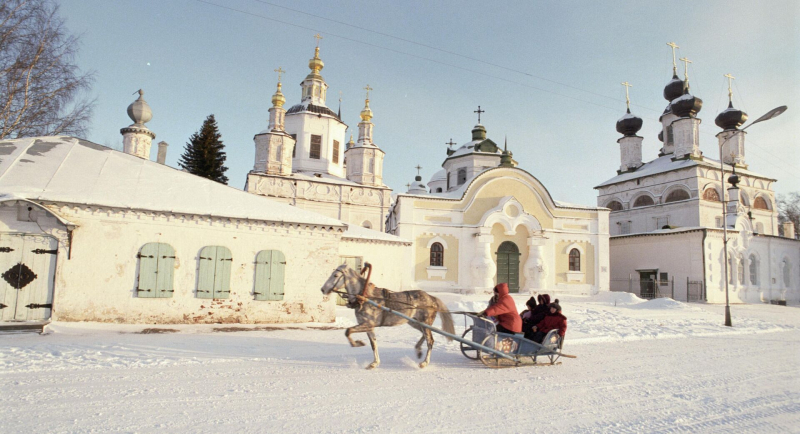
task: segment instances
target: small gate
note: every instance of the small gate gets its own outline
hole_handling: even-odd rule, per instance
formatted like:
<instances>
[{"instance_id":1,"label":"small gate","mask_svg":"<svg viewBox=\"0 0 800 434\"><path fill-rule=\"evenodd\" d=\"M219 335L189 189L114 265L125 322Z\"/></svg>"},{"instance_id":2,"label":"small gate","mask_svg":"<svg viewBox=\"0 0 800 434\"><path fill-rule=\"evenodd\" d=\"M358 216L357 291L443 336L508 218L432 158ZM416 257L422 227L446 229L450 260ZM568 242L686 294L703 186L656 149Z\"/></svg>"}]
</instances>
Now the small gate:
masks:
<instances>
[{"instance_id":1,"label":"small gate","mask_svg":"<svg viewBox=\"0 0 800 434\"><path fill-rule=\"evenodd\" d=\"M687 294L686 296L687 302L699 302L706 301L705 287L703 281L691 281L687 276Z\"/></svg>"},{"instance_id":2,"label":"small gate","mask_svg":"<svg viewBox=\"0 0 800 434\"><path fill-rule=\"evenodd\" d=\"M42 235L31 235L0 233L0 318L4 321L39 321L49 319L51 315L58 242L51 237Z\"/></svg>"}]
</instances>

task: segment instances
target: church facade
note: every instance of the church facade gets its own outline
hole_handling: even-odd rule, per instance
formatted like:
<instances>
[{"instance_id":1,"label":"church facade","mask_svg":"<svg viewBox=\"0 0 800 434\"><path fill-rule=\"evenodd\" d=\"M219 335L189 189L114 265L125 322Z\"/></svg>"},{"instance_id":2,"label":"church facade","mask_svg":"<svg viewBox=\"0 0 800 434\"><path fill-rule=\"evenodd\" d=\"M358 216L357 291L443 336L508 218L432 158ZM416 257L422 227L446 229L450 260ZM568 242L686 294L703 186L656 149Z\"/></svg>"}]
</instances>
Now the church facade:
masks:
<instances>
[{"instance_id":1,"label":"church facade","mask_svg":"<svg viewBox=\"0 0 800 434\"><path fill-rule=\"evenodd\" d=\"M407 192L397 195L387 221L387 230L391 233L413 241L412 267L414 275L414 287L426 290L470 293L490 291L496 283L507 282L512 292L536 293L543 292L590 294L608 290L608 210L604 208L573 205L555 201L542 183L528 172L517 167L510 151L501 149L487 135L486 128L478 123L472 131L472 140L453 150L449 150L440 170L434 174L426 186L419 175L410 185Z\"/></svg>"},{"instance_id":2,"label":"church facade","mask_svg":"<svg viewBox=\"0 0 800 434\"><path fill-rule=\"evenodd\" d=\"M610 260L612 289L638 292L648 298L666 290L680 300L704 300L714 303L724 303L727 280L731 302L759 302L800 299L800 241L795 239L794 228L790 223L783 226L784 237L779 236L778 213L774 190L775 179L750 170L745 158L745 132L738 128L747 120L747 114L730 105L714 119L718 128L716 149L722 155L722 162L707 157L700 145L700 120L697 116L703 101L690 93L688 75L681 80L673 63L673 77L662 93L669 104L660 118L662 130L658 137L663 144L656 158L646 162L642 159L643 137L636 135L642 126L643 120L628 111L617 123L617 131L623 135L619 140L621 163L617 175L598 185L598 205L610 208ZM726 202L726 213L723 217L722 202ZM725 264L725 248L729 259Z\"/></svg>"}]
</instances>

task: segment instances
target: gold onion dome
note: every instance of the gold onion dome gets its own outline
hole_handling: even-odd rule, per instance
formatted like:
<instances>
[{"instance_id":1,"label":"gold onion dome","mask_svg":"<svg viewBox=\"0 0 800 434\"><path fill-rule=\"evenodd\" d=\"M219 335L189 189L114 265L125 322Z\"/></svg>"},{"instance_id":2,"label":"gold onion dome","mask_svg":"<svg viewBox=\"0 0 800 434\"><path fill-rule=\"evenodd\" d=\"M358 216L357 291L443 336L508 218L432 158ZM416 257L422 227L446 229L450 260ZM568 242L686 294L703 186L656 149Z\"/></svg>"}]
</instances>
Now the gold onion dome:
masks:
<instances>
[{"instance_id":1,"label":"gold onion dome","mask_svg":"<svg viewBox=\"0 0 800 434\"><path fill-rule=\"evenodd\" d=\"M319 47L315 47L315 53L314 58L310 59L308 66L312 70L312 74L318 74L324 67L324 62L320 59L319 54Z\"/></svg>"},{"instance_id":2,"label":"gold onion dome","mask_svg":"<svg viewBox=\"0 0 800 434\"><path fill-rule=\"evenodd\" d=\"M369 106L369 99L365 99L365 106L363 110L361 111L360 116L363 122L369 122L373 116L373 114Z\"/></svg>"},{"instance_id":3,"label":"gold onion dome","mask_svg":"<svg viewBox=\"0 0 800 434\"><path fill-rule=\"evenodd\" d=\"M272 96L272 102L273 106L278 107L282 107L284 104L286 100L284 96L281 91L283 85L279 82L278 81L276 93Z\"/></svg>"}]
</instances>

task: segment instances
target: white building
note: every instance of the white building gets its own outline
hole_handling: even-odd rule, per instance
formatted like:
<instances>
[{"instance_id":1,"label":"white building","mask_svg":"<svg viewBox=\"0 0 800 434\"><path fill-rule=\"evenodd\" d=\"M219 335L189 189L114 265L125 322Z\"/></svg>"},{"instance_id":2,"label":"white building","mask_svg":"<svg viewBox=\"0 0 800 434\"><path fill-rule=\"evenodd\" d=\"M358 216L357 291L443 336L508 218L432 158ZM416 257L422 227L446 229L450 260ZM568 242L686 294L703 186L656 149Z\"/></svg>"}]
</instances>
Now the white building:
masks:
<instances>
[{"instance_id":1,"label":"white building","mask_svg":"<svg viewBox=\"0 0 800 434\"><path fill-rule=\"evenodd\" d=\"M373 125L368 93L362 113L357 142L345 143L346 126L341 119L341 113L337 114L325 105L328 86L320 74L324 66L317 46L314 57L309 61L310 74L301 82L302 100L287 111L283 107L285 101L279 80L277 91L273 97L268 128L254 137L256 155L254 168L248 175L245 190L251 193L267 196L303 209L317 212L350 224L374 229L383 232L385 219L391 202L391 189L383 183L383 163L384 153L373 141Z\"/></svg>"},{"instance_id":2,"label":"white building","mask_svg":"<svg viewBox=\"0 0 800 434\"><path fill-rule=\"evenodd\" d=\"M398 194L389 215L387 229L391 233L413 241L413 270L415 287L427 290L462 292L488 292L496 283L507 282L512 292L545 292L587 294L608 290L608 209L573 205L555 201L544 186L533 175L517 167L510 152L501 150L486 134L486 129L479 123L472 131L472 140L454 150L449 150L441 170L436 172L428 183L429 192L419 175L410 185L407 193Z\"/></svg>"},{"instance_id":3,"label":"white building","mask_svg":"<svg viewBox=\"0 0 800 434\"><path fill-rule=\"evenodd\" d=\"M681 81L675 74L664 90L664 96L669 102L661 118L662 128L658 138L664 142L658 156L647 162L642 161L642 137L636 135L642 125L642 119L628 113L617 122L617 131L624 135L619 139L621 162L617 175L597 186L599 205L610 209L610 257L612 289L640 291L645 296L653 296L655 291L674 293L676 299L698 298L717 303L725 301L724 284L723 225L727 225L728 234L729 276L730 297L733 302L750 302L800 299L800 242L794 239L794 227L785 228L790 237L778 237L778 214L773 187L776 180L750 170L745 159L745 133L738 129L747 119L747 114L731 105L717 116L716 124L723 130L717 134L718 142L711 151L722 149L724 168L722 174L719 161L708 158L701 149L699 132L701 121L697 116L702 107L702 100L690 94L688 77ZM722 197L729 199L727 219L722 219ZM735 168L738 187L726 182Z\"/></svg>"},{"instance_id":4,"label":"white building","mask_svg":"<svg viewBox=\"0 0 800 434\"><path fill-rule=\"evenodd\" d=\"M128 111L135 124L122 129L126 153L71 137L44 137L2 141L0 148L0 321L94 321L136 323L237 323L334 321L334 301L319 291L332 270L344 261L356 265L366 260L375 264L373 281L395 290L412 286L408 267L394 258L409 256L410 243L391 235L346 224L337 219L238 190L149 160L151 140L156 136L143 125L153 116L141 95ZM159 146L159 160L163 163L166 146Z\"/></svg>"}]
</instances>

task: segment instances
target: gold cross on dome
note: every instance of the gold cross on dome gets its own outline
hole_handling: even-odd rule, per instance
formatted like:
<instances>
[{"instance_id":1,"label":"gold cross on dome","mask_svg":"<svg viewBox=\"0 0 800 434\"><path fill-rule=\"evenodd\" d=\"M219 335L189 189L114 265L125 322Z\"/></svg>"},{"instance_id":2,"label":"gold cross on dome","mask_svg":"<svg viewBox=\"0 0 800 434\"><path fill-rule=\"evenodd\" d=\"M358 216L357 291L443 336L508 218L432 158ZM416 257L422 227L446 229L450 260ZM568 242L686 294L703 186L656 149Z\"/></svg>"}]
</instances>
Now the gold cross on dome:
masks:
<instances>
[{"instance_id":1,"label":"gold cross on dome","mask_svg":"<svg viewBox=\"0 0 800 434\"><path fill-rule=\"evenodd\" d=\"M457 143L453 142L452 138L449 140L451 141L444 143L449 146L450 149L452 149L452 145L453 146Z\"/></svg>"},{"instance_id":2,"label":"gold cross on dome","mask_svg":"<svg viewBox=\"0 0 800 434\"><path fill-rule=\"evenodd\" d=\"M287 72L280 67L278 68L273 71L278 73L278 82L281 82L281 78L282 74Z\"/></svg>"},{"instance_id":3,"label":"gold cross on dome","mask_svg":"<svg viewBox=\"0 0 800 434\"><path fill-rule=\"evenodd\" d=\"M366 99L369 99L369 92L374 89L370 87L368 83L364 88L366 91Z\"/></svg>"},{"instance_id":4,"label":"gold cross on dome","mask_svg":"<svg viewBox=\"0 0 800 434\"><path fill-rule=\"evenodd\" d=\"M419 176L420 174L420 170L423 168L418 164L415 168L417 169L418 175Z\"/></svg>"},{"instance_id":5,"label":"gold cross on dome","mask_svg":"<svg viewBox=\"0 0 800 434\"><path fill-rule=\"evenodd\" d=\"M630 108L629 89L632 85L626 81L627 82L622 82L621 85L625 86L626 94L626 102L628 110Z\"/></svg>"},{"instance_id":6,"label":"gold cross on dome","mask_svg":"<svg viewBox=\"0 0 800 434\"><path fill-rule=\"evenodd\" d=\"M732 84L732 80L736 78L729 73L727 74L725 74L724 77L728 78L728 84L729 84L728 88L729 102L732 102L732 87L731 89Z\"/></svg>"},{"instance_id":7,"label":"gold cross on dome","mask_svg":"<svg viewBox=\"0 0 800 434\"><path fill-rule=\"evenodd\" d=\"M679 48L679 46L673 42L670 42L666 44L672 48L673 66L673 72L676 76L677 74L676 55L675 50Z\"/></svg>"},{"instance_id":8,"label":"gold cross on dome","mask_svg":"<svg viewBox=\"0 0 800 434\"><path fill-rule=\"evenodd\" d=\"M320 40L324 38L318 33L313 37L317 40L316 45L318 48L319 46Z\"/></svg>"},{"instance_id":9,"label":"gold cross on dome","mask_svg":"<svg viewBox=\"0 0 800 434\"><path fill-rule=\"evenodd\" d=\"M693 63L692 61L685 57L681 58L679 60L684 62L685 66L685 80L688 80L688 64Z\"/></svg>"},{"instance_id":10,"label":"gold cross on dome","mask_svg":"<svg viewBox=\"0 0 800 434\"><path fill-rule=\"evenodd\" d=\"M481 108L482 107L478 106L478 110L477 110L473 112L478 114L478 124L480 124L480 117L482 113L485 113L485 111L481 110Z\"/></svg>"}]
</instances>

